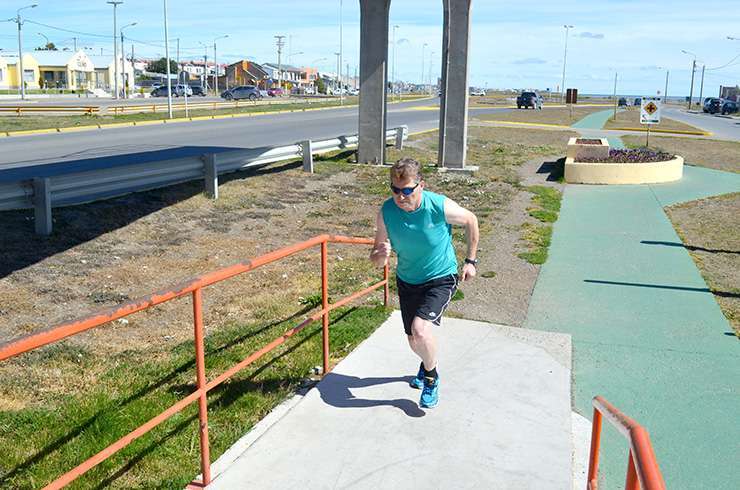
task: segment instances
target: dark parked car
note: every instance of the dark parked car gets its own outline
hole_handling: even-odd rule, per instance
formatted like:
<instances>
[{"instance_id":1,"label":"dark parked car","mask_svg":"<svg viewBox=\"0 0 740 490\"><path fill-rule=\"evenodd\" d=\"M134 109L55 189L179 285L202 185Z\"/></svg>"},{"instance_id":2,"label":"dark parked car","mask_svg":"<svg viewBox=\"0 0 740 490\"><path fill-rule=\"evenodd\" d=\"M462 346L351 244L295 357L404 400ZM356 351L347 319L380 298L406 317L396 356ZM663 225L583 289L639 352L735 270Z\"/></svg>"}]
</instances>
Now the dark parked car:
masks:
<instances>
[{"instance_id":1,"label":"dark parked car","mask_svg":"<svg viewBox=\"0 0 740 490\"><path fill-rule=\"evenodd\" d=\"M198 85L194 85L196 86L191 86L193 96L201 96L205 97L207 95L206 94L202 86Z\"/></svg>"},{"instance_id":2,"label":"dark parked car","mask_svg":"<svg viewBox=\"0 0 740 490\"><path fill-rule=\"evenodd\" d=\"M642 101L641 97L638 97L634 99L634 106L641 106Z\"/></svg>"},{"instance_id":3,"label":"dark parked car","mask_svg":"<svg viewBox=\"0 0 740 490\"><path fill-rule=\"evenodd\" d=\"M728 114L737 113L738 111L738 103L734 101L729 100L725 100L721 107L721 114L724 115Z\"/></svg>"},{"instance_id":4,"label":"dark parked car","mask_svg":"<svg viewBox=\"0 0 740 490\"><path fill-rule=\"evenodd\" d=\"M168 89L167 86L160 86L151 91L151 96L154 97L167 97L168 93ZM172 89L172 96L177 98L177 94L175 90L175 86L173 84Z\"/></svg>"},{"instance_id":5,"label":"dark parked car","mask_svg":"<svg viewBox=\"0 0 740 490\"><path fill-rule=\"evenodd\" d=\"M718 98L709 98L705 100L703 107L703 112L713 114L721 112L722 100Z\"/></svg>"},{"instance_id":6,"label":"dark parked car","mask_svg":"<svg viewBox=\"0 0 740 490\"><path fill-rule=\"evenodd\" d=\"M542 109L543 99L538 93L534 92L522 92L517 98L517 106L519 109L532 107L534 109Z\"/></svg>"},{"instance_id":7,"label":"dark parked car","mask_svg":"<svg viewBox=\"0 0 740 490\"><path fill-rule=\"evenodd\" d=\"M618 101L618 106L628 106L628 104L626 98L620 98Z\"/></svg>"},{"instance_id":8,"label":"dark parked car","mask_svg":"<svg viewBox=\"0 0 740 490\"><path fill-rule=\"evenodd\" d=\"M247 99L253 101L260 99L262 96L259 90L254 86L238 86L231 89L224 91L221 95L221 97L227 100L240 100Z\"/></svg>"}]
</instances>

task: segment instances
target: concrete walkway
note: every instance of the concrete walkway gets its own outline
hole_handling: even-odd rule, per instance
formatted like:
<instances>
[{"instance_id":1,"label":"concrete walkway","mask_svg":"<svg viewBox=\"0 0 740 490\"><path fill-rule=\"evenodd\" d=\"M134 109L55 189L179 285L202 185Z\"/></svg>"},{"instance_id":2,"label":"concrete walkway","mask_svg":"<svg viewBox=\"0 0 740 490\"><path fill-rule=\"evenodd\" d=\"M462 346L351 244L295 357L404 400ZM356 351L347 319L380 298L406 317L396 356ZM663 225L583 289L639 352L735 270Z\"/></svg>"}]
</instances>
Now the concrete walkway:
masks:
<instances>
[{"instance_id":1,"label":"concrete walkway","mask_svg":"<svg viewBox=\"0 0 740 490\"><path fill-rule=\"evenodd\" d=\"M736 489L740 480L740 359L737 339L689 255L662 208L675 203L740 190L740 175L688 166L680 183L637 186L566 186L560 217L555 226L548 262L543 266L531 301L526 328L568 333L573 336L575 409L592 419L591 397L601 394L648 429L669 489ZM625 440L607 425L602 443L602 471L609 489L624 485L628 446Z\"/></svg>"},{"instance_id":2,"label":"concrete walkway","mask_svg":"<svg viewBox=\"0 0 740 490\"><path fill-rule=\"evenodd\" d=\"M345 359L312 390L279 408L213 465L216 477L208 489L332 489L336 488L389 489L483 488L488 489L572 489L572 460L570 382L570 341L567 335L508 328L485 323L446 318L437 333L440 340L440 405L431 411L418 408L419 391L407 386L419 366L405 341L399 311Z\"/></svg>"}]
</instances>

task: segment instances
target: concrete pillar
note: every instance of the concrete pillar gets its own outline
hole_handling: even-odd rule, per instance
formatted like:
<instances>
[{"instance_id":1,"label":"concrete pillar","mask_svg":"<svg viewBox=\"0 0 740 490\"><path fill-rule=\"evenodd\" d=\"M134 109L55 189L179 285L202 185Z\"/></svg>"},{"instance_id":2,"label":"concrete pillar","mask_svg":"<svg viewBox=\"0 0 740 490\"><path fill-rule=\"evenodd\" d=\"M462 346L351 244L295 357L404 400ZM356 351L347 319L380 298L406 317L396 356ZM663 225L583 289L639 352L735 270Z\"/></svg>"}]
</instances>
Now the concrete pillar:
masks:
<instances>
[{"instance_id":1,"label":"concrete pillar","mask_svg":"<svg viewBox=\"0 0 740 490\"><path fill-rule=\"evenodd\" d=\"M314 173L314 164L312 152L312 144L311 140L306 140L301 143L303 160L303 171L305 172Z\"/></svg>"},{"instance_id":2,"label":"concrete pillar","mask_svg":"<svg viewBox=\"0 0 740 490\"><path fill-rule=\"evenodd\" d=\"M52 231L52 218L50 178L33 178L33 198L35 225L35 233L41 235L50 235Z\"/></svg>"},{"instance_id":3,"label":"concrete pillar","mask_svg":"<svg viewBox=\"0 0 740 490\"><path fill-rule=\"evenodd\" d=\"M386 95L389 15L390 0L360 0L361 14L359 130L358 163L370 163L381 164L385 163L386 121Z\"/></svg>"},{"instance_id":4,"label":"concrete pillar","mask_svg":"<svg viewBox=\"0 0 740 490\"><path fill-rule=\"evenodd\" d=\"M468 115L468 56L471 0L443 0L444 8L443 42L442 55L442 96L440 110L440 120L438 166L452 168L464 168L466 158Z\"/></svg>"},{"instance_id":5,"label":"concrete pillar","mask_svg":"<svg viewBox=\"0 0 740 490\"><path fill-rule=\"evenodd\" d=\"M218 179L217 154L207 154L203 156L204 164L205 193L207 197L214 199L218 199Z\"/></svg>"}]
</instances>

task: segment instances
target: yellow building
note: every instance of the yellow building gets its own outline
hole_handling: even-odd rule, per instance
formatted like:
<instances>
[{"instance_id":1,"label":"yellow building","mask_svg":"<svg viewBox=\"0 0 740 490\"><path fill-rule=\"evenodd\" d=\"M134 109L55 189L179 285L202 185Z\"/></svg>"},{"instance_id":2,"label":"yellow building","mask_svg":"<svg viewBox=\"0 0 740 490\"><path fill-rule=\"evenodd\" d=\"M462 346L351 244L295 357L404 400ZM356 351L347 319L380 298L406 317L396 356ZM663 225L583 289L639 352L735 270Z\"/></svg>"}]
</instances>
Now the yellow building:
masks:
<instances>
[{"instance_id":1,"label":"yellow building","mask_svg":"<svg viewBox=\"0 0 740 490\"><path fill-rule=\"evenodd\" d=\"M93 75L95 67L89 57L80 49L75 53L60 51L35 51L31 54L37 62L39 74L37 79L42 88L62 88L72 90L83 90L92 89L94 85ZM24 72L26 63L24 55Z\"/></svg>"},{"instance_id":2,"label":"yellow building","mask_svg":"<svg viewBox=\"0 0 740 490\"><path fill-rule=\"evenodd\" d=\"M4 70L0 79L0 88L19 90L20 86L18 60L17 56L5 56L4 61L0 61L0 70ZM39 65L35 58L29 53L23 53L23 67L25 87L28 89L39 89Z\"/></svg>"}]
</instances>

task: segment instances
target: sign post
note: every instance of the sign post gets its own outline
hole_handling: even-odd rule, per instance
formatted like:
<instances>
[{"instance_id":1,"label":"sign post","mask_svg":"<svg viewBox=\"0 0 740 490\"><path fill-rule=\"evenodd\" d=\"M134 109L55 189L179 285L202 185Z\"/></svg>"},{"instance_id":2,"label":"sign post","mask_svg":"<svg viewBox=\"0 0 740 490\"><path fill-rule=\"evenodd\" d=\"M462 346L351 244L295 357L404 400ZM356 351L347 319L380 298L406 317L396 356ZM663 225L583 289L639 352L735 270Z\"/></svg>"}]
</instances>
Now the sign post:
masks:
<instances>
[{"instance_id":1,"label":"sign post","mask_svg":"<svg viewBox=\"0 0 740 490\"><path fill-rule=\"evenodd\" d=\"M643 97L641 101L640 123L647 125L646 147L649 146L649 138L650 126L653 124L659 124L661 116L661 99L658 97Z\"/></svg>"}]
</instances>

